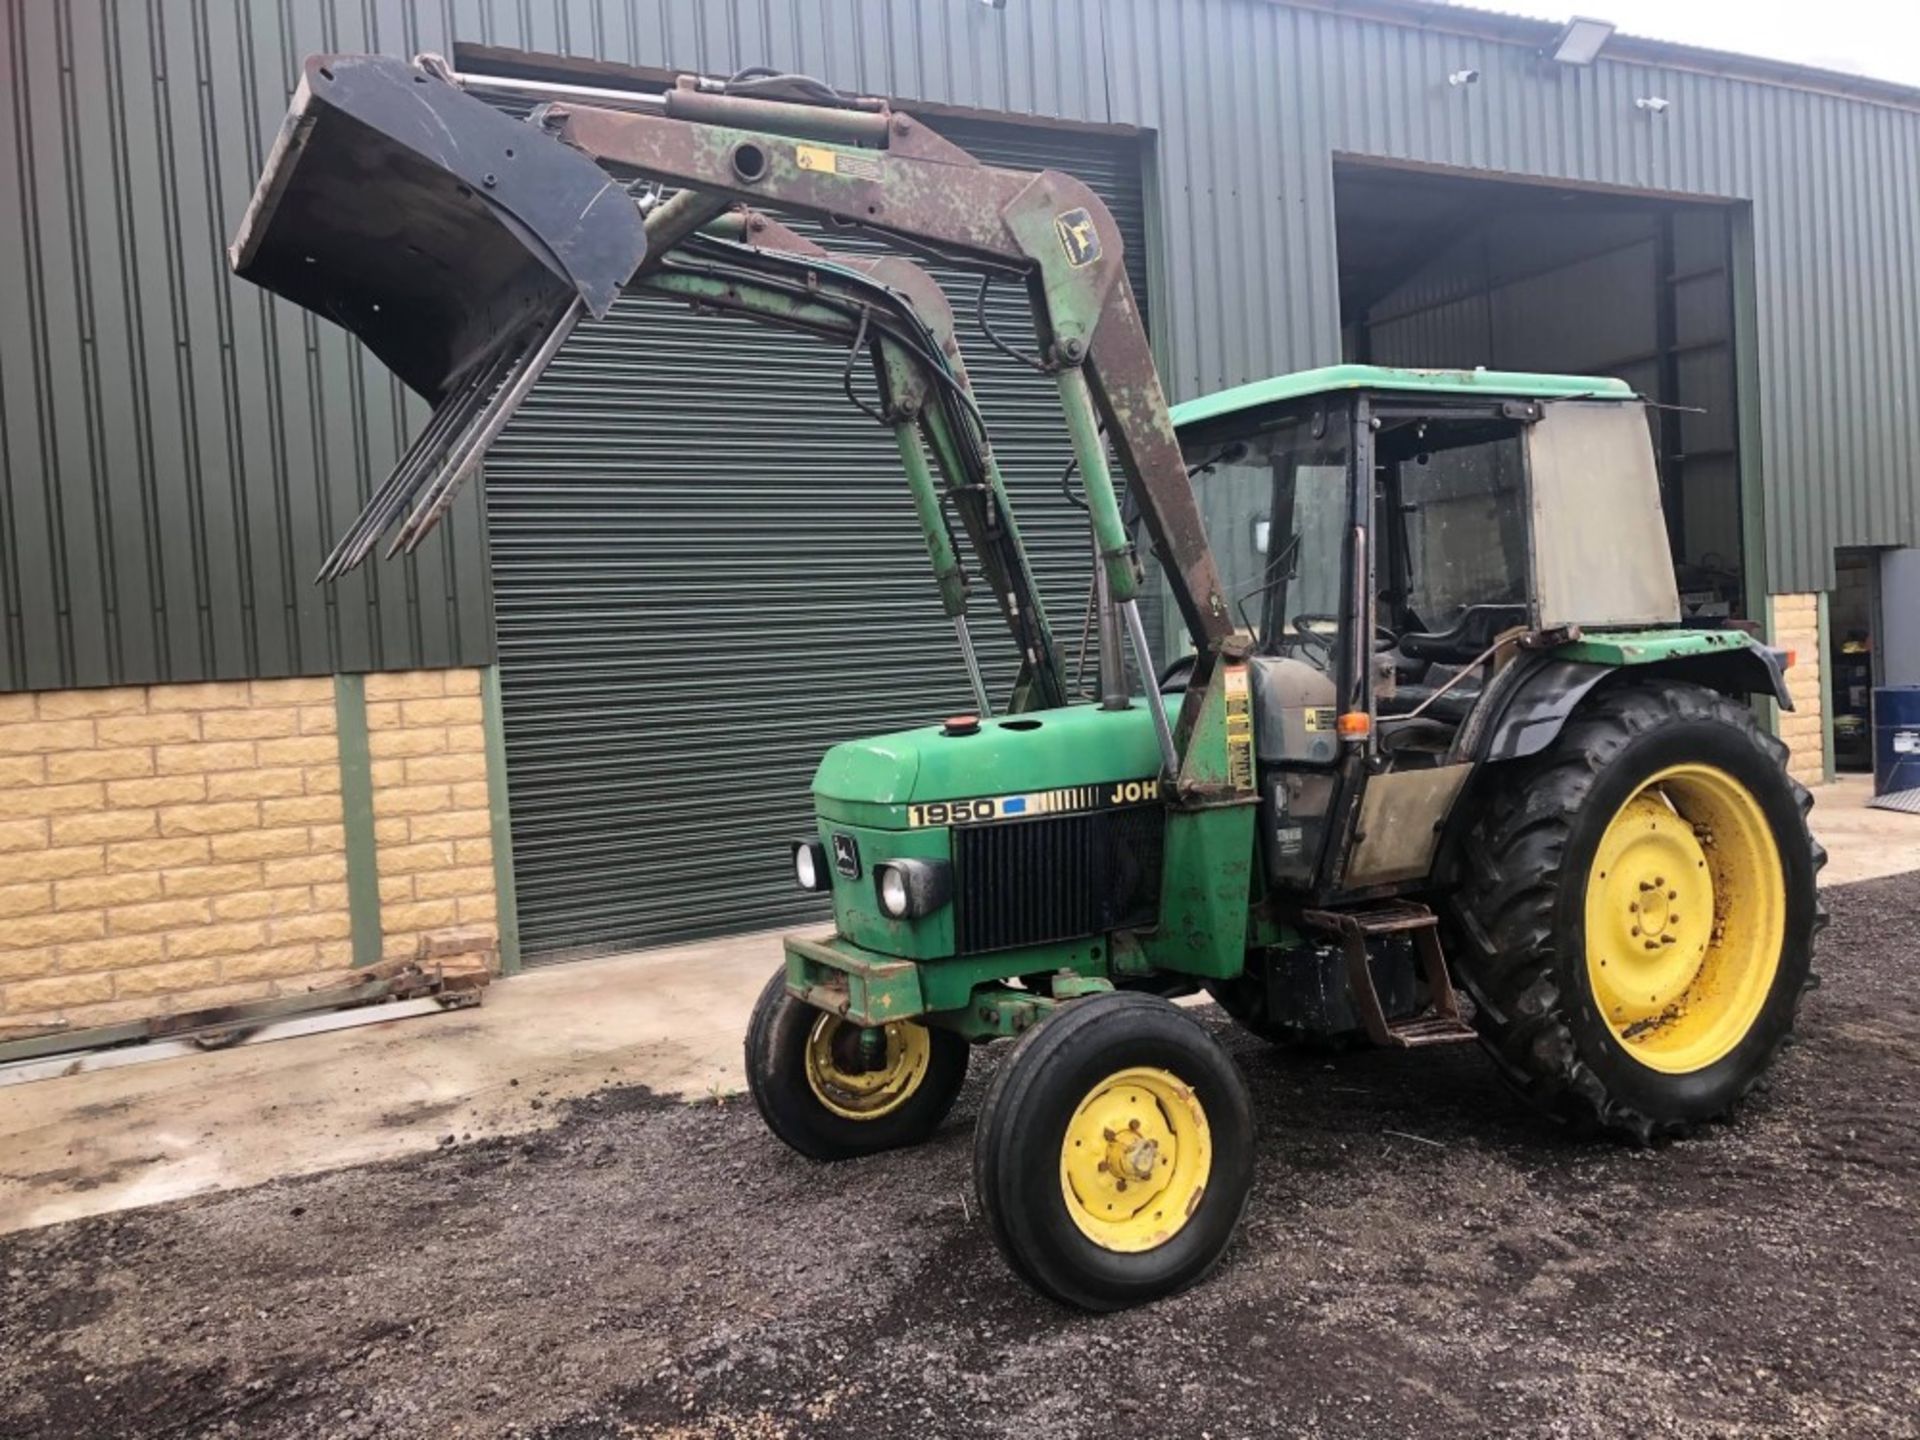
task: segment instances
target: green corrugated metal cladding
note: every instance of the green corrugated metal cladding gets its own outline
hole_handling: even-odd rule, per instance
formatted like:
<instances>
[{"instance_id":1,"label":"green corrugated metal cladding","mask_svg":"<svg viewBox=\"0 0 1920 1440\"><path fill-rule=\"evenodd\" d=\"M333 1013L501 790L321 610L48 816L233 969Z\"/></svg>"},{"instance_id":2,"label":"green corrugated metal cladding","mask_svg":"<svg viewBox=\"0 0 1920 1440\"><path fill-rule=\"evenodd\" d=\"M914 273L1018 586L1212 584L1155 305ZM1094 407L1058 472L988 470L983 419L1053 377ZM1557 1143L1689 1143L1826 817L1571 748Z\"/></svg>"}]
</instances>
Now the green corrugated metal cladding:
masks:
<instances>
[{"instance_id":1,"label":"green corrugated metal cladding","mask_svg":"<svg viewBox=\"0 0 1920 1440\"><path fill-rule=\"evenodd\" d=\"M425 410L338 329L229 276L224 250L283 116L302 52L373 41L354 23L336 27L327 5L6 0L0 58L0 459L0 690L484 663L492 646L480 509L471 501L413 562L372 568L324 590L309 583L334 534L386 471ZM407 48L399 6L391 6L377 44Z\"/></svg>"},{"instance_id":2,"label":"green corrugated metal cladding","mask_svg":"<svg viewBox=\"0 0 1920 1440\"><path fill-rule=\"evenodd\" d=\"M333 330L228 280L221 255L307 50L452 51L459 41L706 72L762 63L814 73L845 88L973 109L1144 127L1154 132L1157 333L1176 397L1342 358L1332 162L1338 155L1738 202L1753 346L1748 488L1762 498L1768 589L1828 586L1834 547L1920 541L1920 411L1911 402L1920 319L1920 101L1886 86L1753 78L1764 69L1622 42L1591 68L1558 67L1539 53L1553 26L1395 0L1355 0L1341 7L1234 0L964 0L379 0L275 5L238 0L6 0L0 114L0 407L0 685L6 688L481 661L493 648L478 503L464 499L448 539L419 560L318 592L305 583L328 539L419 414Z\"/></svg>"}]
</instances>

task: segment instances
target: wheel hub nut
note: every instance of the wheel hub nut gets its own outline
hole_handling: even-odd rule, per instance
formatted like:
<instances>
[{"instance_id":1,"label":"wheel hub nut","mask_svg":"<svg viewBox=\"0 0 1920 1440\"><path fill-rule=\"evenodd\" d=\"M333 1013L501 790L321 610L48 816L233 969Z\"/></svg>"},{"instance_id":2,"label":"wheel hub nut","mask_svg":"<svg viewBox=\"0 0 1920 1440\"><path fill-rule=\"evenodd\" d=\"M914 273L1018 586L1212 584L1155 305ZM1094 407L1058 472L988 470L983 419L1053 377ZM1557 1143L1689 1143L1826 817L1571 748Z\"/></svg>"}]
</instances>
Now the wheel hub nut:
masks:
<instances>
[{"instance_id":1,"label":"wheel hub nut","mask_svg":"<svg viewBox=\"0 0 1920 1440\"><path fill-rule=\"evenodd\" d=\"M1154 1140L1141 1140L1127 1148L1124 1164L1134 1179L1145 1180L1152 1177L1158 1158L1159 1144Z\"/></svg>"},{"instance_id":2,"label":"wheel hub nut","mask_svg":"<svg viewBox=\"0 0 1920 1440\"><path fill-rule=\"evenodd\" d=\"M1097 1168L1112 1178L1117 1189L1125 1192L1130 1181L1145 1182L1154 1178L1160 1155L1159 1140L1143 1136L1139 1120L1129 1121L1125 1129L1106 1128L1103 1132L1108 1147Z\"/></svg>"}]
</instances>

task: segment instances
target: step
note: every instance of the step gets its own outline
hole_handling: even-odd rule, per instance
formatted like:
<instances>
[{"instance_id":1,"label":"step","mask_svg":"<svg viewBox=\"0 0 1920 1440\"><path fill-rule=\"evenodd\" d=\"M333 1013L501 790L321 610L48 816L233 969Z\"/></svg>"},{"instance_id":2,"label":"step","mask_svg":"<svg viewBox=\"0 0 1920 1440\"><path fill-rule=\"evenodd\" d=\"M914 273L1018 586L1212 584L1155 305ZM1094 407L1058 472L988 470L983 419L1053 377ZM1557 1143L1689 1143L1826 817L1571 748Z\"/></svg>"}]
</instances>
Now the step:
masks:
<instances>
[{"instance_id":1,"label":"step","mask_svg":"<svg viewBox=\"0 0 1920 1440\"><path fill-rule=\"evenodd\" d=\"M1344 934L1351 928L1356 928L1366 935L1381 935L1431 929L1437 926L1437 917L1427 905L1406 901L1383 901L1349 910L1308 910L1302 918L1309 924L1336 934Z\"/></svg>"},{"instance_id":2,"label":"step","mask_svg":"<svg viewBox=\"0 0 1920 1440\"><path fill-rule=\"evenodd\" d=\"M1391 900L1345 910L1310 910L1303 913L1305 924L1340 936L1347 964L1348 990L1356 1012L1373 1044L1389 1048L1412 1048L1474 1041L1477 1033L1462 1017L1458 994L1453 988L1440 943L1437 918L1428 906L1415 902ZM1428 1011L1407 1020L1388 1022L1371 974L1367 942L1370 937L1400 933L1410 934L1423 966L1432 1002Z\"/></svg>"},{"instance_id":3,"label":"step","mask_svg":"<svg viewBox=\"0 0 1920 1440\"><path fill-rule=\"evenodd\" d=\"M1431 1010L1412 1019L1389 1023L1388 1031L1396 1048L1416 1048L1434 1045L1473 1042L1479 1037L1473 1027L1458 1017L1438 1014Z\"/></svg>"}]
</instances>

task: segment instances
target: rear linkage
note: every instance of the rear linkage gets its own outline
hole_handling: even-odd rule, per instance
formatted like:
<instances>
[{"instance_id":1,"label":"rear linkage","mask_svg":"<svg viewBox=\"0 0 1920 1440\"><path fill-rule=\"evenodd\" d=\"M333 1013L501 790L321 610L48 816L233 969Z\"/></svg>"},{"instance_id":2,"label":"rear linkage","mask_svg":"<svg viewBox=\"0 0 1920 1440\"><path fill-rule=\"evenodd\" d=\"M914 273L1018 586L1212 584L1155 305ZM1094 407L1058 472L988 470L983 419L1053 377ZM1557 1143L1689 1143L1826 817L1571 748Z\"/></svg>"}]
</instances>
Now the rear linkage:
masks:
<instances>
[{"instance_id":1,"label":"rear linkage","mask_svg":"<svg viewBox=\"0 0 1920 1440\"><path fill-rule=\"evenodd\" d=\"M1106 458L1113 445L1200 657L1178 734L1187 739L1230 620L1124 266L1119 234L1103 203L1077 179L991 168L880 100L846 98L813 81L748 72L726 83L687 78L663 95L456 77L437 57L320 56L308 60L283 129L230 252L235 272L345 326L435 407L432 418L322 565L323 582L356 567L391 530L390 555L420 545L580 319L603 317L622 291L664 294L849 345L868 349L883 400L875 416L894 430L948 615L954 620L978 699L990 711L965 625L966 586L945 514L952 502L1025 659L1014 709L1064 704L1062 670L953 333L952 311L939 287L912 261L835 256L745 206L763 205L878 234L909 250L1026 284L1044 368L1058 384L1107 590L1130 627L1144 674L1153 674L1136 602L1142 576ZM464 87L568 98L540 106L527 125L462 92ZM616 172L683 188L643 216ZM1180 770L1173 729L1152 705L1169 774ZM947 484L935 491L927 449Z\"/></svg>"}]
</instances>

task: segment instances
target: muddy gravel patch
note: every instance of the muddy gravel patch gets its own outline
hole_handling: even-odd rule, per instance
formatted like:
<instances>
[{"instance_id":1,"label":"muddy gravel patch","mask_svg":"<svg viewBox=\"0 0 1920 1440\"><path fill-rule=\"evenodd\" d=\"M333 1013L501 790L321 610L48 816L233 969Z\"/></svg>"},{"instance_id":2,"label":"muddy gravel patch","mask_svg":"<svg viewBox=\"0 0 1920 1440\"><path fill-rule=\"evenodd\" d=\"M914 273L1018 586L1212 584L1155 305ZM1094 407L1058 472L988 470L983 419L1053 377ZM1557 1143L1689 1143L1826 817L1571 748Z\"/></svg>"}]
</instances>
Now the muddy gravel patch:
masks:
<instances>
[{"instance_id":1,"label":"muddy gravel patch","mask_svg":"<svg viewBox=\"0 0 1920 1440\"><path fill-rule=\"evenodd\" d=\"M0 1434L20 1440L199 1436L577 1440L638 1436L765 1440L777 1437L1086 1436L1920 1436L1920 876L1839 889L1796 1045L1738 1119L1685 1143L1641 1151L1568 1141L1518 1107L1477 1053L1363 1054L1332 1061L1270 1050L1209 1013L1249 1078L1262 1152L1247 1224L1219 1273L1197 1291L1124 1316L1085 1318L1034 1297L1005 1271L971 1203L970 1124L999 1053L982 1051L954 1117L925 1148L828 1169L800 1160L768 1138L744 1098L682 1106L624 1089L574 1104L556 1129L8 1237L0 1243Z\"/></svg>"}]
</instances>

